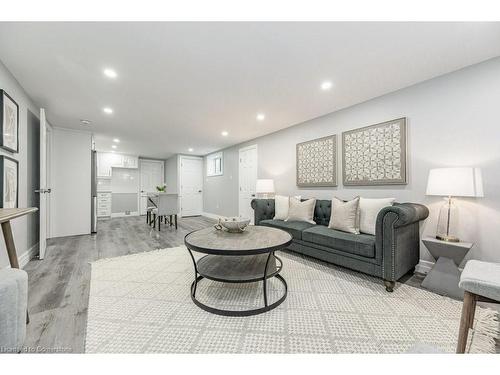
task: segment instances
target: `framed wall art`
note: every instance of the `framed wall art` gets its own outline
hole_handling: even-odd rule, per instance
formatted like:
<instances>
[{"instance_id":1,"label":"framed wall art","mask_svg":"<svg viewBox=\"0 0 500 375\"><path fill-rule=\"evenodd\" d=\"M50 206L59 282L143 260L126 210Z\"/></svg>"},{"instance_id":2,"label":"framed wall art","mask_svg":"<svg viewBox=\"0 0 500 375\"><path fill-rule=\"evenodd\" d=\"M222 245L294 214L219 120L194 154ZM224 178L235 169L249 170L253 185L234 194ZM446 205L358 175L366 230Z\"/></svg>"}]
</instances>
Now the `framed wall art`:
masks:
<instances>
[{"instance_id":1,"label":"framed wall art","mask_svg":"<svg viewBox=\"0 0 500 375\"><path fill-rule=\"evenodd\" d=\"M342 135L343 184L347 186L382 185L407 184L407 170L406 165L407 161L406 142L406 117L397 119L341 133Z\"/></svg>"},{"instance_id":2,"label":"framed wall art","mask_svg":"<svg viewBox=\"0 0 500 375\"><path fill-rule=\"evenodd\" d=\"M18 208L18 198L19 180L18 161L6 156L0 155L0 184L1 208Z\"/></svg>"},{"instance_id":3,"label":"framed wall art","mask_svg":"<svg viewBox=\"0 0 500 375\"><path fill-rule=\"evenodd\" d=\"M19 106L4 90L0 90L0 128L1 132L0 143L0 147L16 154L19 150L18 130L19 132Z\"/></svg>"},{"instance_id":4,"label":"framed wall art","mask_svg":"<svg viewBox=\"0 0 500 375\"><path fill-rule=\"evenodd\" d=\"M300 187L332 187L337 186L337 136L333 135L297 144L296 149L296 184Z\"/></svg>"}]
</instances>

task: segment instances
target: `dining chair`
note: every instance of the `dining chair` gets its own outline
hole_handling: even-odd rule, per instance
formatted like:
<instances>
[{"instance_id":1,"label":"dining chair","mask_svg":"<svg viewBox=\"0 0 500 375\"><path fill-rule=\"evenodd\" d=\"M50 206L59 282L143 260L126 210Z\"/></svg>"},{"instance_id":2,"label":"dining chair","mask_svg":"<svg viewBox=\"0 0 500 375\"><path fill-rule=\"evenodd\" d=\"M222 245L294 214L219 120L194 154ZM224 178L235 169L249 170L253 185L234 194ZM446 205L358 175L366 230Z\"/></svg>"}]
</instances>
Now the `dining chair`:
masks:
<instances>
[{"instance_id":1,"label":"dining chair","mask_svg":"<svg viewBox=\"0 0 500 375\"><path fill-rule=\"evenodd\" d=\"M152 214L154 215L154 226L156 229L156 223L158 223L158 230L161 231L161 222L164 217L165 223L167 222L166 218L169 217L169 221L170 226L175 225L175 229L178 229L177 216L179 209L179 199L178 194L162 193L158 193L157 207L152 210Z\"/></svg>"}]
</instances>

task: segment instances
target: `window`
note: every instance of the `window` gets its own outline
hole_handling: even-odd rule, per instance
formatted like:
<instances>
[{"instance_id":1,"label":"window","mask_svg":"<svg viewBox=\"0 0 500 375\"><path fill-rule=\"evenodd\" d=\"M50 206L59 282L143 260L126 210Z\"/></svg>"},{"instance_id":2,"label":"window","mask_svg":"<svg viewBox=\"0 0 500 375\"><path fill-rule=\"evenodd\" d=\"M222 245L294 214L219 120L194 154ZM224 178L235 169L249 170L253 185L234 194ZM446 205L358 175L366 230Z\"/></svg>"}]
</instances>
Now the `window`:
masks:
<instances>
[{"instance_id":1,"label":"window","mask_svg":"<svg viewBox=\"0 0 500 375\"><path fill-rule=\"evenodd\" d=\"M213 176L218 176L223 175L223 154L222 152L218 152L207 156L206 163L207 161L207 175L208 177Z\"/></svg>"}]
</instances>

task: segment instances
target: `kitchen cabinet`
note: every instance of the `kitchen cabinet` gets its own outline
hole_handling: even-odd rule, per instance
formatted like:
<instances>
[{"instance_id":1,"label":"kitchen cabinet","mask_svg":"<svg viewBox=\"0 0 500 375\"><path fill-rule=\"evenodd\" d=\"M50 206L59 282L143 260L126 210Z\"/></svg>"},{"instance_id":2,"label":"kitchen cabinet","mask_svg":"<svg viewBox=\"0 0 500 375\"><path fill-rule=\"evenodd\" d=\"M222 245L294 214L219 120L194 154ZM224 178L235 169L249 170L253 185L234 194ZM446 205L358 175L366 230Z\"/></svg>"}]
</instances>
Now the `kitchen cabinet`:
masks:
<instances>
[{"instance_id":1,"label":"kitchen cabinet","mask_svg":"<svg viewBox=\"0 0 500 375\"><path fill-rule=\"evenodd\" d=\"M111 192L98 192L97 195L97 216L100 217L107 217L111 216L111 210L112 196Z\"/></svg>"},{"instance_id":2,"label":"kitchen cabinet","mask_svg":"<svg viewBox=\"0 0 500 375\"><path fill-rule=\"evenodd\" d=\"M121 155L122 159L122 168L134 168L134 169L138 168L138 157L127 155Z\"/></svg>"},{"instance_id":3,"label":"kitchen cabinet","mask_svg":"<svg viewBox=\"0 0 500 375\"><path fill-rule=\"evenodd\" d=\"M138 157L136 156L126 155L113 153L97 152L97 177L106 178L111 178L112 174L112 168L125 168L138 169Z\"/></svg>"}]
</instances>

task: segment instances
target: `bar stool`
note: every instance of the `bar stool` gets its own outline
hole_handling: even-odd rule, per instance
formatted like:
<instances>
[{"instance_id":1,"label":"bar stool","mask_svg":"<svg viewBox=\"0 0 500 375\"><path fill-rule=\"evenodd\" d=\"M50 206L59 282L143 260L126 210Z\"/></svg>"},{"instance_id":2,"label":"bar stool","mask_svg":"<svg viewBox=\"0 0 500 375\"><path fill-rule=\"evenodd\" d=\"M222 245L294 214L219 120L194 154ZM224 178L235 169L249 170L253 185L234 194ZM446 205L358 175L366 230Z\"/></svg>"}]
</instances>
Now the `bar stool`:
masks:
<instances>
[{"instance_id":1,"label":"bar stool","mask_svg":"<svg viewBox=\"0 0 500 375\"><path fill-rule=\"evenodd\" d=\"M493 303L500 303L500 263L493 263L474 260L470 260L466 264L460 278L459 287L465 291L461 317L457 348L456 353L465 353L467 342L468 334L473 325L476 306L477 301Z\"/></svg>"}]
</instances>

